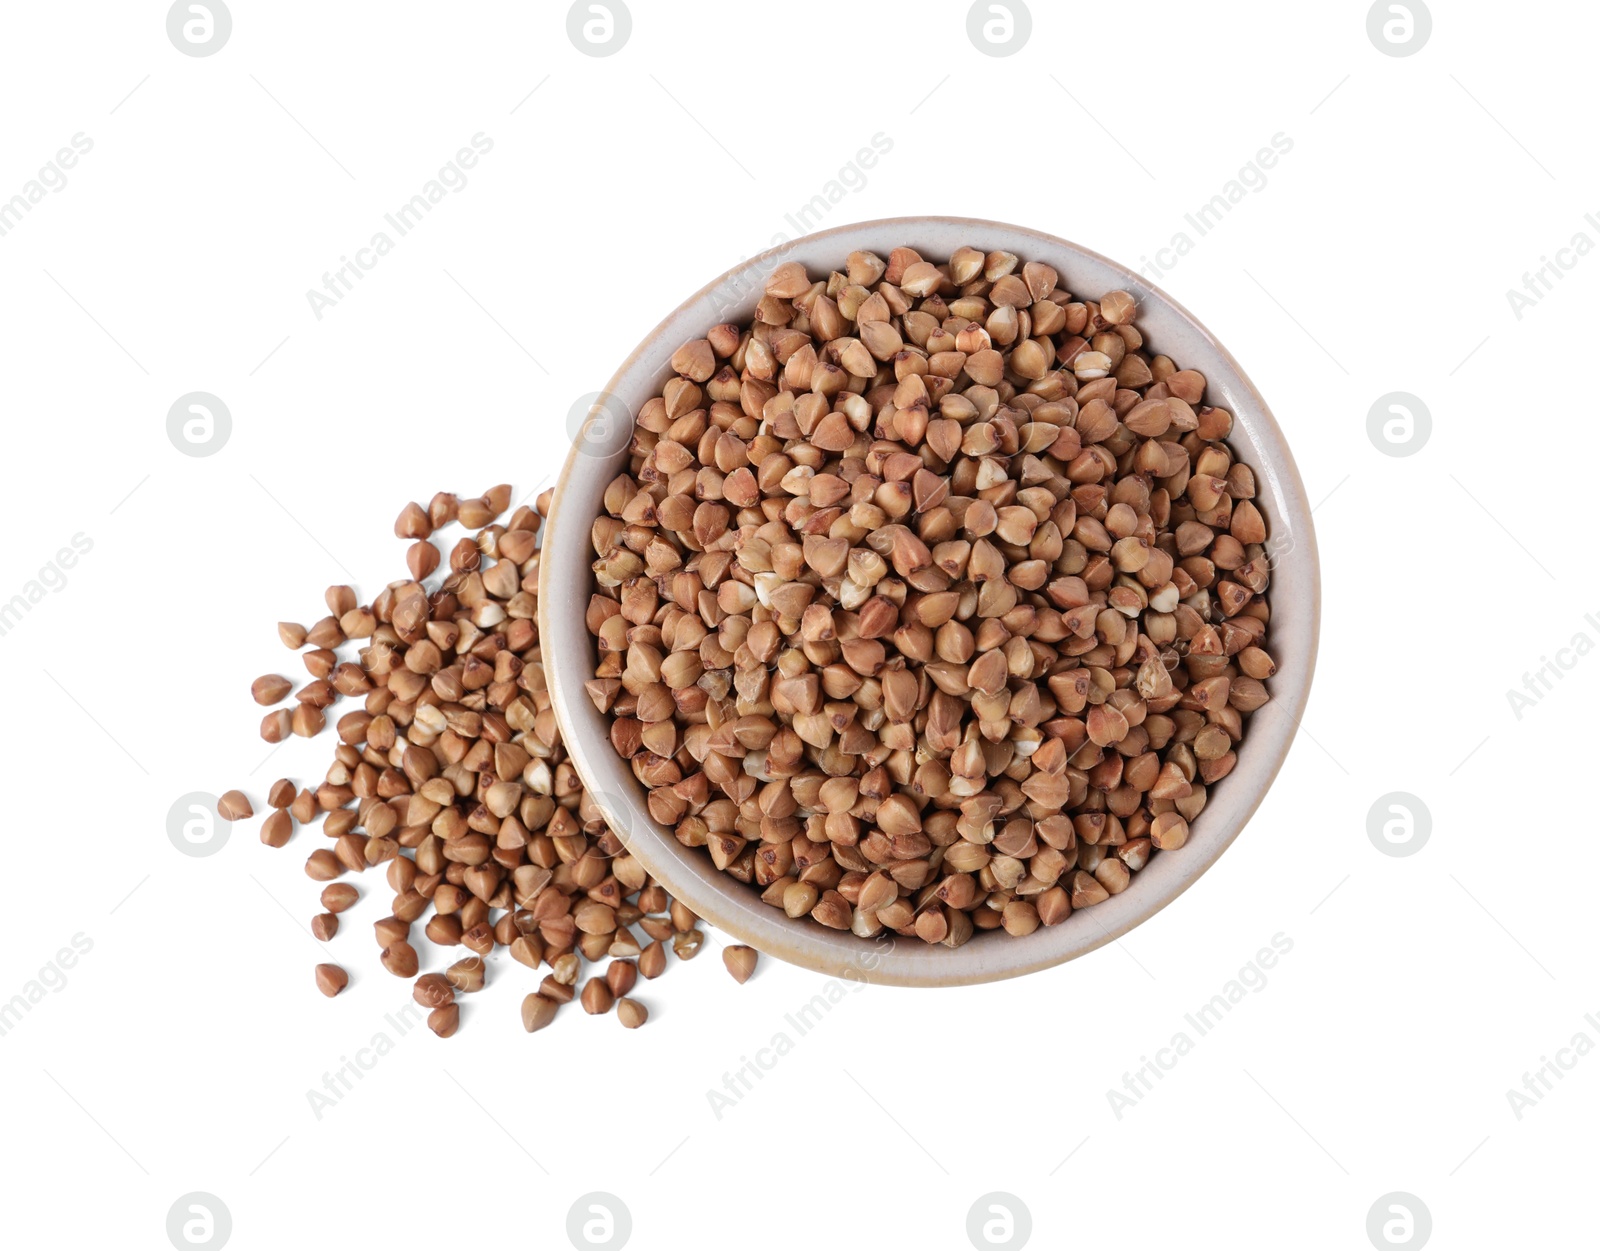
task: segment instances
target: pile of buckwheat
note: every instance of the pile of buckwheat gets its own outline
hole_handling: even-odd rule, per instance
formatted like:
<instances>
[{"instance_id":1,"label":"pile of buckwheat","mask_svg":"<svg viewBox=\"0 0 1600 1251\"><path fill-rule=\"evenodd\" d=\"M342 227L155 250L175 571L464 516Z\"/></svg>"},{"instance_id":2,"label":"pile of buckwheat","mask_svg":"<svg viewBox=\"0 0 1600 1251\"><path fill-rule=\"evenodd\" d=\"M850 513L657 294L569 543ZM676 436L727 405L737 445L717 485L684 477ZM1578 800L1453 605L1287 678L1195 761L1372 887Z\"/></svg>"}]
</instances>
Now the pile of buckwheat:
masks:
<instances>
[{"instance_id":1,"label":"pile of buckwheat","mask_svg":"<svg viewBox=\"0 0 1600 1251\"><path fill-rule=\"evenodd\" d=\"M1250 713L1266 703L1269 560L1254 474L1227 446L1232 414L1204 402L1206 379L1147 349L1127 291L1087 301L1062 290L1051 266L965 246L939 265L906 248L850 254L843 269L814 279L796 262L775 269L749 325L719 324L672 356L673 378L637 413L628 469L609 484L592 534L596 588L586 612L599 657L588 691L648 796L649 814L787 915L870 938L883 930L957 947L981 929L1025 935L1124 890L1156 852L1181 849L1213 783L1229 774Z\"/></svg>"},{"instance_id":2,"label":"pile of buckwheat","mask_svg":"<svg viewBox=\"0 0 1600 1251\"><path fill-rule=\"evenodd\" d=\"M638 978L655 979L666 969L668 947L682 960L696 956L704 939L693 914L649 878L590 802L560 743L546 685L537 629L538 531L549 504L547 495L498 522L510 503L511 487L497 486L476 500L436 494L427 508L408 503L395 524L396 536L408 540L408 578L390 583L366 606L348 585L327 588L329 614L310 627L280 622L282 643L298 652L309 677L289 706L266 713L260 732L268 743L322 731L328 709L344 696L360 702L335 722L339 746L322 782L301 788L285 777L271 787L260 839L277 848L320 817L324 845L310 852L305 872L324 886L312 933L327 942L362 892L346 879L384 865L391 904L374 928L382 964L391 974L409 979L435 1033L450 1037L459 1026L458 996L485 985L488 958L500 946L528 970L549 969L522 1002L522 1022L530 1033L550 1023L560 1006L577 998L587 1012L601 1015L613 1008L628 1029L645 1024L648 1009L630 996ZM422 932L430 943L466 951L444 970L422 974L411 928L431 911ZM290 679L270 673L251 684L256 703L275 706L295 689ZM316 985L331 998L350 981L343 967L327 962L316 967ZM439 582L427 583L442 564L436 533L455 522L475 531L450 547ZM737 981L748 978L757 958L748 947L728 947L723 958ZM228 820L253 816L248 797L230 790L218 804ZM586 961L608 964L580 983ZM348 643L356 655L341 660L338 649Z\"/></svg>"}]
</instances>

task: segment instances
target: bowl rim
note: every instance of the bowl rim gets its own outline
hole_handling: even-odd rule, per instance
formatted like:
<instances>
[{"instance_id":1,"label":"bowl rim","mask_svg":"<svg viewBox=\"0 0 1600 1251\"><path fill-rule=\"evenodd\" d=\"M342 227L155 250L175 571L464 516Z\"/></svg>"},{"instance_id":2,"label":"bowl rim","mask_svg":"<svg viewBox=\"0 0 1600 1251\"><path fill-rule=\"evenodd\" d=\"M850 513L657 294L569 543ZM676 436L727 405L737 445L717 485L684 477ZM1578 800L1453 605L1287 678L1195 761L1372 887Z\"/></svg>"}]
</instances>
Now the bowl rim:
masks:
<instances>
[{"instance_id":1,"label":"bowl rim","mask_svg":"<svg viewBox=\"0 0 1600 1251\"><path fill-rule=\"evenodd\" d=\"M1183 850L1154 857L1121 894L1023 938L978 934L958 949L899 942L891 931L872 941L818 926L760 902L756 891L728 879L702 856L690 854L634 800L641 788L609 744L609 725L582 689L595 652L583 620L590 586L589 534L593 516L567 516L578 470L622 460L626 448L605 457L584 454L585 435L609 414L590 411L560 471L542 538L538 624L553 710L566 752L581 781L627 849L670 894L733 940L813 971L857 981L906 986L967 985L1020 976L1072 960L1113 942L1172 903L1217 861L1247 825L1283 766L1309 698L1319 645L1321 606L1320 564L1311 512L1294 457L1267 403L1231 352L1181 303L1133 270L1078 244L1036 229L977 218L933 215L877 219L843 224L784 242L732 266L669 312L625 359L599 395L617 397L651 356L662 355L643 385L656 390L671 350L714 324L679 325L711 296L753 273L757 299L768 269L797 253L840 241L839 256L856 247L887 250L861 236L899 231L899 246L917 246L917 236L956 228L972 239L1013 250L1020 239L1038 244L1024 259L1056 262L1063 254L1092 269L1098 267L1139 298L1142 324L1156 316L1197 341L1183 349L1185 367L1204 369L1208 387L1222 390L1236 419L1229 441L1258 474L1257 501L1290 547L1273 558L1275 586L1285 565L1293 574L1293 601L1286 629L1280 622L1284 591L1273 596L1274 649L1282 658L1270 701L1255 713L1232 774L1215 784ZM1292 724L1270 734L1260 722L1268 709L1287 715ZM558 600L557 589L576 578L583 593ZM1152 878L1151 870L1170 857L1179 863ZM601 488L618 471L595 469ZM949 251L942 245L927 249L935 257Z\"/></svg>"}]
</instances>

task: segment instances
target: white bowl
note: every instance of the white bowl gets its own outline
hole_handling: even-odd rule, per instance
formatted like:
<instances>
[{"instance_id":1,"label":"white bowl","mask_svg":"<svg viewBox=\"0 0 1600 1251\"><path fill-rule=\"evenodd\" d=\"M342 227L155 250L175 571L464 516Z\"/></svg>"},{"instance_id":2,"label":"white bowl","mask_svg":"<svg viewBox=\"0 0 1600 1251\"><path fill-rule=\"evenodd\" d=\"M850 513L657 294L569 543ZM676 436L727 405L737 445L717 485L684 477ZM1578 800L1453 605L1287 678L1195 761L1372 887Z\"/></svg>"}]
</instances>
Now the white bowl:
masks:
<instances>
[{"instance_id":1,"label":"white bowl","mask_svg":"<svg viewBox=\"0 0 1600 1251\"><path fill-rule=\"evenodd\" d=\"M1135 273L1101 256L1048 234L984 220L932 217L892 219L842 226L813 234L748 260L717 279L670 314L621 365L576 441L558 483L543 540L539 620L549 686L562 736L579 775L631 852L673 896L726 934L762 952L830 975L896 985L955 985L1004 979L1059 964L1113 941L1175 899L1214 863L1248 821L1286 757L1308 697L1317 651L1320 610L1319 567L1310 511L1292 455L1266 404L1232 355L1186 310ZM1206 376L1208 402L1235 414L1230 443L1257 474L1257 504L1268 521L1273 568L1269 646L1278 666L1269 703L1252 715L1232 772L1213 787L1183 849L1155 854L1124 892L1020 939L1000 931L980 932L961 947L929 946L918 940L870 941L788 915L760 901L756 890L717 870L703 850L685 848L647 813L643 789L609 743L609 717L598 712L583 689L594 673L595 645L585 626L585 609L593 587L591 533L606 484L626 468L631 416L673 375L668 362L676 349L720 322L749 320L772 268L796 260L815 276L840 268L849 252L908 246L939 262L963 244L1052 264L1066 289L1091 300L1120 288L1139 298L1137 324L1151 348Z\"/></svg>"}]
</instances>

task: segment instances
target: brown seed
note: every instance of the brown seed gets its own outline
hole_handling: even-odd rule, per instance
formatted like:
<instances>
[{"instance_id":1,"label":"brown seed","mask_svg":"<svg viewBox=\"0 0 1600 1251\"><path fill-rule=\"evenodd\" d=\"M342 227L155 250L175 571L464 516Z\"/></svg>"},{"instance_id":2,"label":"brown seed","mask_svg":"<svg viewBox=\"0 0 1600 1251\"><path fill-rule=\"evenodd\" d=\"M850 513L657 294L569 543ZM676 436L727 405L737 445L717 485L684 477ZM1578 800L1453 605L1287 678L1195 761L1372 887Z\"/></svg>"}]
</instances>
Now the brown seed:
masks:
<instances>
[{"instance_id":1,"label":"brown seed","mask_svg":"<svg viewBox=\"0 0 1600 1251\"><path fill-rule=\"evenodd\" d=\"M329 941L336 935L338 928L338 916L331 912L325 912L313 918L310 927L313 934L319 941Z\"/></svg>"},{"instance_id":2,"label":"brown seed","mask_svg":"<svg viewBox=\"0 0 1600 1251\"><path fill-rule=\"evenodd\" d=\"M1124 325L1132 321L1137 306L1134 297L1125 291L1114 291L1103 296L1100 302L1100 314L1110 325Z\"/></svg>"},{"instance_id":3,"label":"brown seed","mask_svg":"<svg viewBox=\"0 0 1600 1251\"><path fill-rule=\"evenodd\" d=\"M616 929L615 911L608 905L591 900L586 900L577 906L573 913L573 918L578 929L585 934L610 934Z\"/></svg>"},{"instance_id":4,"label":"brown seed","mask_svg":"<svg viewBox=\"0 0 1600 1251\"><path fill-rule=\"evenodd\" d=\"M337 619L331 615L316 622L306 633L306 640L317 648L333 648L346 641L345 635Z\"/></svg>"},{"instance_id":5,"label":"brown seed","mask_svg":"<svg viewBox=\"0 0 1600 1251\"><path fill-rule=\"evenodd\" d=\"M415 949L407 942L402 940L391 944L382 950L381 959L385 968L397 977L410 978L416 975L419 961Z\"/></svg>"},{"instance_id":6,"label":"brown seed","mask_svg":"<svg viewBox=\"0 0 1600 1251\"><path fill-rule=\"evenodd\" d=\"M787 262L776 267L766 282L765 290L768 295L787 300L801 296L810 286L810 281L803 266L797 262Z\"/></svg>"},{"instance_id":7,"label":"brown seed","mask_svg":"<svg viewBox=\"0 0 1600 1251\"><path fill-rule=\"evenodd\" d=\"M1070 898L1065 890L1059 886L1054 886L1041 893L1034 902L1040 924L1047 926L1059 924L1067 918L1071 910Z\"/></svg>"},{"instance_id":8,"label":"brown seed","mask_svg":"<svg viewBox=\"0 0 1600 1251\"><path fill-rule=\"evenodd\" d=\"M949 932L948 922L943 908L935 906L917 915L914 924L916 935L926 943L935 944L943 942Z\"/></svg>"},{"instance_id":9,"label":"brown seed","mask_svg":"<svg viewBox=\"0 0 1600 1251\"><path fill-rule=\"evenodd\" d=\"M1090 907L1109 898L1109 894L1101 884L1087 872L1079 870L1073 874L1071 885L1071 904L1074 909Z\"/></svg>"},{"instance_id":10,"label":"brown seed","mask_svg":"<svg viewBox=\"0 0 1600 1251\"><path fill-rule=\"evenodd\" d=\"M1275 661L1262 649L1255 646L1245 647L1239 654L1238 661L1241 669L1252 679L1264 680L1273 676L1276 671Z\"/></svg>"},{"instance_id":11,"label":"brown seed","mask_svg":"<svg viewBox=\"0 0 1600 1251\"><path fill-rule=\"evenodd\" d=\"M261 722L260 731L261 738L268 743L277 743L290 736L293 727L292 714L288 709L279 709L267 714Z\"/></svg>"},{"instance_id":12,"label":"brown seed","mask_svg":"<svg viewBox=\"0 0 1600 1251\"><path fill-rule=\"evenodd\" d=\"M606 983L615 997L619 998L629 993L636 983L638 974L637 965L630 959L615 959L608 965L605 976Z\"/></svg>"},{"instance_id":13,"label":"brown seed","mask_svg":"<svg viewBox=\"0 0 1600 1251\"><path fill-rule=\"evenodd\" d=\"M494 949L495 941L492 927L486 921L466 927L461 937L461 943L481 957L489 955ZM474 902L481 905L481 901L469 901L469 908Z\"/></svg>"},{"instance_id":14,"label":"brown seed","mask_svg":"<svg viewBox=\"0 0 1600 1251\"><path fill-rule=\"evenodd\" d=\"M354 886L344 883L335 882L324 888L320 897L323 906L329 913L339 913L347 910L359 900L359 892Z\"/></svg>"},{"instance_id":15,"label":"brown seed","mask_svg":"<svg viewBox=\"0 0 1600 1251\"><path fill-rule=\"evenodd\" d=\"M807 915L817 903L819 896L817 888L809 883L796 881L787 887L783 895L783 908L789 917L797 918Z\"/></svg>"},{"instance_id":16,"label":"brown seed","mask_svg":"<svg viewBox=\"0 0 1600 1251\"><path fill-rule=\"evenodd\" d=\"M580 968L579 958L569 951L557 956L551 961L552 971L551 976L559 983L569 987L575 984Z\"/></svg>"},{"instance_id":17,"label":"brown seed","mask_svg":"<svg viewBox=\"0 0 1600 1251\"><path fill-rule=\"evenodd\" d=\"M595 1015L604 1014L610 1010L614 1001L614 995L604 978L590 978L585 984L579 997L581 1005L588 1014Z\"/></svg>"},{"instance_id":18,"label":"brown seed","mask_svg":"<svg viewBox=\"0 0 1600 1251\"><path fill-rule=\"evenodd\" d=\"M275 809L286 809L293 803L296 793L296 789L294 783L288 779L280 779L272 784L268 794L268 804Z\"/></svg>"},{"instance_id":19,"label":"brown seed","mask_svg":"<svg viewBox=\"0 0 1600 1251\"><path fill-rule=\"evenodd\" d=\"M412 502L405 505L395 523L394 531L396 538L409 539L427 539L432 532L433 524L427 512L418 504Z\"/></svg>"},{"instance_id":20,"label":"brown seed","mask_svg":"<svg viewBox=\"0 0 1600 1251\"><path fill-rule=\"evenodd\" d=\"M230 822L242 820L253 816L253 808L248 798L240 790L231 790L224 793L217 802L217 812L222 819Z\"/></svg>"},{"instance_id":21,"label":"brown seed","mask_svg":"<svg viewBox=\"0 0 1600 1251\"><path fill-rule=\"evenodd\" d=\"M1163 851L1180 849L1187 840L1189 831L1188 822L1177 812L1164 812L1156 816L1150 825L1149 836L1152 845Z\"/></svg>"},{"instance_id":22,"label":"brown seed","mask_svg":"<svg viewBox=\"0 0 1600 1251\"><path fill-rule=\"evenodd\" d=\"M297 650L305 644L307 633L305 627L297 623L289 622L279 622L277 628L280 639L285 646L293 650Z\"/></svg>"},{"instance_id":23,"label":"brown seed","mask_svg":"<svg viewBox=\"0 0 1600 1251\"><path fill-rule=\"evenodd\" d=\"M1231 516L1230 535L1240 543L1248 545L1264 543L1267 536L1265 522L1259 510L1254 503L1247 499L1238 501L1233 508Z\"/></svg>"},{"instance_id":24,"label":"brown seed","mask_svg":"<svg viewBox=\"0 0 1600 1251\"><path fill-rule=\"evenodd\" d=\"M709 342L703 338L685 344L676 351L671 360L671 366L678 373L697 382L705 382L711 378L716 368L715 355Z\"/></svg>"},{"instance_id":25,"label":"brown seed","mask_svg":"<svg viewBox=\"0 0 1600 1251\"><path fill-rule=\"evenodd\" d=\"M426 924L424 932L429 940L440 946L450 946L460 944L464 930L458 915L435 915Z\"/></svg>"},{"instance_id":26,"label":"brown seed","mask_svg":"<svg viewBox=\"0 0 1600 1251\"><path fill-rule=\"evenodd\" d=\"M703 940L703 934L697 929L675 933L672 940L673 951L681 959L686 961L694 958L700 951Z\"/></svg>"},{"instance_id":27,"label":"brown seed","mask_svg":"<svg viewBox=\"0 0 1600 1251\"><path fill-rule=\"evenodd\" d=\"M315 967L315 978L318 989L326 996L331 998L339 994L348 985L349 979L348 973L339 964L323 963Z\"/></svg>"},{"instance_id":28,"label":"brown seed","mask_svg":"<svg viewBox=\"0 0 1600 1251\"><path fill-rule=\"evenodd\" d=\"M306 873L314 880L329 881L342 875L346 867L341 863L333 851L325 848L320 848L312 852L306 863Z\"/></svg>"},{"instance_id":29,"label":"brown seed","mask_svg":"<svg viewBox=\"0 0 1600 1251\"><path fill-rule=\"evenodd\" d=\"M471 993L482 989L485 981L485 961L479 956L475 955L455 962L446 969L445 976L450 985L456 990L463 993Z\"/></svg>"},{"instance_id":30,"label":"brown seed","mask_svg":"<svg viewBox=\"0 0 1600 1251\"><path fill-rule=\"evenodd\" d=\"M647 979L654 979L664 972L666 960L666 947L664 941L656 940L646 946L639 957L638 966L640 974Z\"/></svg>"},{"instance_id":31,"label":"brown seed","mask_svg":"<svg viewBox=\"0 0 1600 1251\"><path fill-rule=\"evenodd\" d=\"M288 843L293 833L293 821L289 812L284 809L277 809L267 815L262 824L260 831L260 838L263 844L275 848L280 848Z\"/></svg>"},{"instance_id":32,"label":"brown seed","mask_svg":"<svg viewBox=\"0 0 1600 1251\"><path fill-rule=\"evenodd\" d=\"M560 1005L554 1000L537 993L528 995L522 1000L521 1011L523 1027L529 1033L535 1032L550 1024L554 1019Z\"/></svg>"},{"instance_id":33,"label":"brown seed","mask_svg":"<svg viewBox=\"0 0 1600 1251\"><path fill-rule=\"evenodd\" d=\"M454 988L444 975L437 973L428 973L419 977L414 984L412 994L414 1001L420 1006L430 1009L435 1009L453 1001L454 997Z\"/></svg>"},{"instance_id":34,"label":"brown seed","mask_svg":"<svg viewBox=\"0 0 1600 1251\"><path fill-rule=\"evenodd\" d=\"M812 918L826 927L836 929L850 929L852 914L851 905L836 891L831 890L824 893L810 913Z\"/></svg>"},{"instance_id":35,"label":"brown seed","mask_svg":"<svg viewBox=\"0 0 1600 1251\"><path fill-rule=\"evenodd\" d=\"M516 938L509 946L509 951L513 959L529 968L538 968L542 962L543 956L542 944L536 936L523 935Z\"/></svg>"},{"instance_id":36,"label":"brown seed","mask_svg":"<svg viewBox=\"0 0 1600 1251\"><path fill-rule=\"evenodd\" d=\"M626 1029L637 1029L648 1021L648 1010L643 1004L635 1000L624 998L617 1005L618 1016L621 1023Z\"/></svg>"},{"instance_id":37,"label":"brown seed","mask_svg":"<svg viewBox=\"0 0 1600 1251\"><path fill-rule=\"evenodd\" d=\"M572 985L559 981L554 973L548 975L541 981L538 993L558 1003L569 1003L575 998L576 993Z\"/></svg>"},{"instance_id":38,"label":"brown seed","mask_svg":"<svg viewBox=\"0 0 1600 1251\"><path fill-rule=\"evenodd\" d=\"M487 500L482 497L460 499L458 510L458 518L462 525L472 529L476 529L488 526L493 520L495 515ZM472 540L462 540L463 544Z\"/></svg>"},{"instance_id":39,"label":"brown seed","mask_svg":"<svg viewBox=\"0 0 1600 1251\"><path fill-rule=\"evenodd\" d=\"M407 567L413 579L420 582L427 578L438 569L441 557L438 547L430 541L420 540L408 547L406 558Z\"/></svg>"},{"instance_id":40,"label":"brown seed","mask_svg":"<svg viewBox=\"0 0 1600 1251\"><path fill-rule=\"evenodd\" d=\"M410 922L395 916L390 916L374 923L374 934L380 949L385 948L406 940L410 933Z\"/></svg>"},{"instance_id":41,"label":"brown seed","mask_svg":"<svg viewBox=\"0 0 1600 1251\"><path fill-rule=\"evenodd\" d=\"M740 984L747 982L755 970L759 954L751 947L740 945L731 945L723 948L723 961L730 975Z\"/></svg>"},{"instance_id":42,"label":"brown seed","mask_svg":"<svg viewBox=\"0 0 1600 1251\"><path fill-rule=\"evenodd\" d=\"M454 493L439 492L433 496L428 509L429 520L435 529L439 529L457 520L459 513L459 499Z\"/></svg>"},{"instance_id":43,"label":"brown seed","mask_svg":"<svg viewBox=\"0 0 1600 1251\"><path fill-rule=\"evenodd\" d=\"M252 684L251 690L253 699L260 705L269 706L277 703L284 699L292 689L292 684L288 679L276 674L268 674L257 678Z\"/></svg>"},{"instance_id":44,"label":"brown seed","mask_svg":"<svg viewBox=\"0 0 1600 1251\"><path fill-rule=\"evenodd\" d=\"M460 1011L459 1005L452 1002L441 1006L430 1012L427 1021L429 1029L439 1037L446 1038L453 1036L459 1027Z\"/></svg>"}]
</instances>

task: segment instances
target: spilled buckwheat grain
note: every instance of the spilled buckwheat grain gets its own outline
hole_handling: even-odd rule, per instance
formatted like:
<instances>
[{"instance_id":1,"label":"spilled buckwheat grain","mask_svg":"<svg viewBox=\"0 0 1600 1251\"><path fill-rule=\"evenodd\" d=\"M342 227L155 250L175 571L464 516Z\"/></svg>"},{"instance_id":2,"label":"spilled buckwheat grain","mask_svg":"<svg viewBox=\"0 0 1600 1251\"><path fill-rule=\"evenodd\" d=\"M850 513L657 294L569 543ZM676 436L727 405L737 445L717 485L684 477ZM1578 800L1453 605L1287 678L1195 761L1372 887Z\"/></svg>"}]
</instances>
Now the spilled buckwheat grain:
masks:
<instances>
[{"instance_id":1,"label":"spilled buckwheat grain","mask_svg":"<svg viewBox=\"0 0 1600 1251\"><path fill-rule=\"evenodd\" d=\"M1206 378L1146 349L1127 291L1084 300L1064 291L1052 266L963 246L943 264L898 247L886 259L861 251L818 279L792 261L773 271L750 324L720 324L673 355L674 377L638 411L627 471L610 482L592 532L595 586L586 613L599 658L588 692L647 794L650 815L776 908L868 939L885 929L954 947L991 928L1021 937L1121 892L1155 852L1181 849L1212 785L1230 772L1249 714L1267 700L1268 538L1252 470L1230 451L1231 413L1205 403Z\"/></svg>"},{"instance_id":2,"label":"spilled buckwheat grain","mask_svg":"<svg viewBox=\"0 0 1600 1251\"><path fill-rule=\"evenodd\" d=\"M627 998L641 970L651 979L664 971L666 940L687 957L702 941L696 917L648 877L590 802L558 739L536 627L537 539L548 498L498 521L510 504L511 487L502 485L473 501L437 494L427 508L409 503L395 524L395 534L411 542L406 557L412 577L389 583L368 606L346 585L327 589L328 614L309 628L280 623L281 641L301 654L311 681L295 693L296 710L269 712L262 736L276 742L289 732L315 734L339 698L359 700L356 709L335 717L335 756L320 784L300 790L287 778L273 784L261 841L278 848L319 815L327 844L311 851L305 872L324 886L312 933L330 941L361 892L344 878L383 865L391 903L373 928L383 968L415 983L413 996L440 1037L454 1035L461 1019L458 1000L485 985L488 958L501 948L528 971L522 1021L530 1032L548 1025L580 979L581 961L609 963L584 983L583 1008L604 1015L617 999L623 1025L634 1029L647 1018L644 1007ZM422 973L412 928L426 919L421 931L430 944L467 950L442 972ZM289 695L293 684L272 674L253 683L252 698L268 705ZM314 970L317 988L332 998L349 984L344 968L327 962ZM456 520L476 530L442 553L432 539ZM249 800L236 790L224 797L229 810L250 816ZM431 587L422 580L442 566L445 575ZM356 655L341 660L338 649L349 643ZM633 926L650 937L643 948Z\"/></svg>"}]
</instances>

